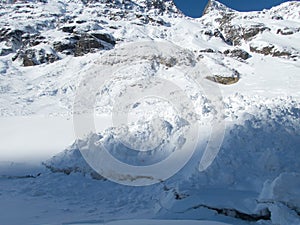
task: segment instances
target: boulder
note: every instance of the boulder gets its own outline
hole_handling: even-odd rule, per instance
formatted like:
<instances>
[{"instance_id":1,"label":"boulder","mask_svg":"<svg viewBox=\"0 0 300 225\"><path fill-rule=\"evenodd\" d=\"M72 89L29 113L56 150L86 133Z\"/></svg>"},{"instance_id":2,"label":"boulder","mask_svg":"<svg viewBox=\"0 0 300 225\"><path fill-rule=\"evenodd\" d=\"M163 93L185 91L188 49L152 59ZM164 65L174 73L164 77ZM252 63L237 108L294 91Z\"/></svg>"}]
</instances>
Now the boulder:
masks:
<instances>
[{"instance_id":1,"label":"boulder","mask_svg":"<svg viewBox=\"0 0 300 225\"><path fill-rule=\"evenodd\" d=\"M239 81L239 77L225 77L217 75L213 75L215 76L209 76L205 78L207 79L214 82L225 85L230 85L238 82Z\"/></svg>"},{"instance_id":2,"label":"boulder","mask_svg":"<svg viewBox=\"0 0 300 225\"><path fill-rule=\"evenodd\" d=\"M235 58L242 60L246 60L250 58L252 56L249 53L244 50L238 48L236 49L229 49L223 52L225 55Z\"/></svg>"},{"instance_id":3,"label":"boulder","mask_svg":"<svg viewBox=\"0 0 300 225\"><path fill-rule=\"evenodd\" d=\"M77 26L65 26L61 28L62 31L68 33L73 33L73 32L76 27Z\"/></svg>"}]
</instances>

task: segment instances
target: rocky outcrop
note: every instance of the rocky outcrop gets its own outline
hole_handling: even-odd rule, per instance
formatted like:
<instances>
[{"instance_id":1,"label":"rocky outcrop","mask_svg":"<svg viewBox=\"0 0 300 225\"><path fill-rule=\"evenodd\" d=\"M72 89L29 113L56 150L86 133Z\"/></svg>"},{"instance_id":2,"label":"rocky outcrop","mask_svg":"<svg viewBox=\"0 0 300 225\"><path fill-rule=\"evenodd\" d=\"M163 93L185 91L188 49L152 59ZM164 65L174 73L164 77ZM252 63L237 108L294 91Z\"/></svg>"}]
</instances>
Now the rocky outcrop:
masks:
<instances>
[{"instance_id":1,"label":"rocky outcrop","mask_svg":"<svg viewBox=\"0 0 300 225\"><path fill-rule=\"evenodd\" d=\"M214 0L210 0L207 5L204 11L203 15L209 14L213 17L215 17L215 21L218 25L217 29L221 32L222 35L220 35L223 41L230 45L235 45L233 46L241 45L243 41L250 41L259 34L266 31L270 31L271 29L267 27L263 24L258 23L254 23L249 26L242 23L241 24L234 22L233 24L233 20L239 18L239 13Z\"/></svg>"},{"instance_id":2,"label":"rocky outcrop","mask_svg":"<svg viewBox=\"0 0 300 225\"><path fill-rule=\"evenodd\" d=\"M277 32L277 34L286 35L291 35L295 33L300 32L300 28L294 29L286 27L282 29L278 29Z\"/></svg>"},{"instance_id":3,"label":"rocky outcrop","mask_svg":"<svg viewBox=\"0 0 300 225\"><path fill-rule=\"evenodd\" d=\"M95 33L88 34L91 36L98 39L98 40L103 41L110 44L114 46L116 43L115 39L112 35L108 33L104 33L98 32L99 33L93 32Z\"/></svg>"},{"instance_id":4,"label":"rocky outcrop","mask_svg":"<svg viewBox=\"0 0 300 225\"><path fill-rule=\"evenodd\" d=\"M213 76L209 76L205 78L207 79L214 82L225 85L230 85L238 82L239 81L239 77L224 77L219 75L215 75Z\"/></svg>"},{"instance_id":5,"label":"rocky outcrop","mask_svg":"<svg viewBox=\"0 0 300 225\"><path fill-rule=\"evenodd\" d=\"M218 29L214 29L216 30L211 31L213 30L208 30L204 31L204 34L210 37L215 37L219 38L225 42L227 42L227 41L220 30Z\"/></svg>"},{"instance_id":6,"label":"rocky outcrop","mask_svg":"<svg viewBox=\"0 0 300 225\"><path fill-rule=\"evenodd\" d=\"M255 24L251 25L251 26L247 28L243 28L242 31L242 36L245 41L249 41L259 34L264 32L267 31L271 31L271 29L267 27L263 24Z\"/></svg>"},{"instance_id":7,"label":"rocky outcrop","mask_svg":"<svg viewBox=\"0 0 300 225\"><path fill-rule=\"evenodd\" d=\"M240 74L237 70L233 69L230 69L231 74L226 74L228 75L222 74L223 75L215 74L211 76L207 76L206 79L207 79L214 82L225 85L230 85L236 83L240 80Z\"/></svg>"},{"instance_id":8,"label":"rocky outcrop","mask_svg":"<svg viewBox=\"0 0 300 225\"><path fill-rule=\"evenodd\" d=\"M78 38L76 41L76 39L72 37L70 38L66 38L61 41L56 41L53 43L53 47L55 50L56 51L62 53L66 55L74 55L75 50L76 48L76 44L78 40Z\"/></svg>"},{"instance_id":9,"label":"rocky outcrop","mask_svg":"<svg viewBox=\"0 0 300 225\"><path fill-rule=\"evenodd\" d=\"M99 49L104 49L105 47L99 39L92 35L88 34L82 34L84 35L80 36L75 46L74 56L81 56L88 53L92 53Z\"/></svg>"},{"instance_id":10,"label":"rocky outcrop","mask_svg":"<svg viewBox=\"0 0 300 225\"><path fill-rule=\"evenodd\" d=\"M226 16L221 19L220 20L220 29L223 34L225 38L227 43L229 43L234 46L241 45L243 40L245 41L249 41L256 37L257 35L262 33L266 31L270 31L271 29L267 27L263 24L253 24L249 27L245 27L237 25L232 25L231 22L232 17L226 17Z\"/></svg>"},{"instance_id":11,"label":"rocky outcrop","mask_svg":"<svg viewBox=\"0 0 300 225\"><path fill-rule=\"evenodd\" d=\"M16 29L17 30L12 30L9 28L2 28L0 31L0 42L4 42L5 47L0 49L0 56L6 55L10 53L14 52L22 46L22 36L24 33L23 31Z\"/></svg>"},{"instance_id":12,"label":"rocky outcrop","mask_svg":"<svg viewBox=\"0 0 300 225\"><path fill-rule=\"evenodd\" d=\"M19 50L15 56L13 58L14 62L16 60L21 62L21 65L26 67L27 66L32 66L39 65L45 63L52 63L60 59L58 55L56 53L52 48L48 46L45 46L41 48L31 48L24 50Z\"/></svg>"},{"instance_id":13,"label":"rocky outcrop","mask_svg":"<svg viewBox=\"0 0 300 225\"><path fill-rule=\"evenodd\" d=\"M246 60L250 58L252 56L249 53L241 49L237 48L238 49L229 49L224 51L223 53L228 56L241 60Z\"/></svg>"},{"instance_id":14,"label":"rocky outcrop","mask_svg":"<svg viewBox=\"0 0 300 225\"><path fill-rule=\"evenodd\" d=\"M269 55L275 57L295 58L296 58L300 56L300 54L297 52L293 51L293 49L283 48L270 43L258 42L256 43L251 43L250 46L250 51L256 53L262 54L265 55Z\"/></svg>"},{"instance_id":15,"label":"rocky outcrop","mask_svg":"<svg viewBox=\"0 0 300 225\"><path fill-rule=\"evenodd\" d=\"M64 32L69 33L73 33L73 32L76 27L77 26L64 26L60 29Z\"/></svg>"},{"instance_id":16,"label":"rocky outcrop","mask_svg":"<svg viewBox=\"0 0 300 225\"><path fill-rule=\"evenodd\" d=\"M108 33L104 33L97 32L93 33L74 34L60 41L55 41L53 44L54 49L58 52L68 55L81 56L88 53L93 53L99 50L107 50L111 49L115 46L116 42L114 37L110 34Z\"/></svg>"},{"instance_id":17,"label":"rocky outcrop","mask_svg":"<svg viewBox=\"0 0 300 225\"><path fill-rule=\"evenodd\" d=\"M211 49L212 48L209 48L201 50L198 52L205 53L215 53L215 50Z\"/></svg>"}]
</instances>

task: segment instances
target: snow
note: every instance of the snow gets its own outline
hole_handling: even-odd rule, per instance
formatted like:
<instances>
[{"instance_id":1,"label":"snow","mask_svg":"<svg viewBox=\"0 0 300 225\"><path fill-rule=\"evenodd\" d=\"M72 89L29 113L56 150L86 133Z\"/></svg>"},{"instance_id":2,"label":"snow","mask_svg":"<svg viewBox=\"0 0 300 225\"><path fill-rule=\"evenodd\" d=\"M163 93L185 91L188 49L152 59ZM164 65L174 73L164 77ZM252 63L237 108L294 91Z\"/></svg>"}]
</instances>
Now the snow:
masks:
<instances>
[{"instance_id":1,"label":"snow","mask_svg":"<svg viewBox=\"0 0 300 225\"><path fill-rule=\"evenodd\" d=\"M62 27L76 25L75 31L105 33L115 38L117 44L113 50L102 50L79 57L69 56L59 53L60 58L57 62L29 67L22 67L19 62L11 60L15 52L0 57L0 224L72 224L266 224L295 225L300 224L299 162L300 130L300 72L299 56L300 48L300 32L299 1L288 2L262 12L236 12L213 0L211 12L198 19L186 18L175 9L170 0L165 5L174 9L162 13L157 9L145 9L146 1L137 0L127 6L130 10L111 3L110 7L101 2L84 4L80 1L56 1L9 4L0 3L0 25L5 28L27 30L45 37L45 42L32 47L54 54L53 41L64 41L70 34L62 31ZM221 22L216 19L227 13L232 14L231 26L247 29L260 25L269 28L237 46L230 46L219 35L212 35ZM90 110L89 105L94 99L96 103L92 111L94 127L85 126L91 118L79 120L86 129L79 135L76 125L76 110ZM148 166L169 159L175 153L173 165L159 167L139 179L138 165ZM268 56L250 51L250 46L261 49L267 46L274 46L273 50L289 52L296 57ZM239 82L229 85L215 84L204 78L209 75L235 76L239 73ZM103 151L103 147L118 160L134 166L120 171L115 162L103 160L99 168L99 152ZM242 60L222 54L229 49L242 49L252 56L246 60ZM98 170L112 167L114 177L110 174L97 174L93 169ZM178 113L184 106L191 106L193 113ZM191 142L186 151L179 151L190 136ZM82 89L84 81L92 81L91 89ZM188 135L188 129L196 126L198 134ZM277 31L286 29L294 34L282 35ZM5 41L1 41L1 49L10 48ZM110 79L105 79L106 71L112 72ZM78 93L83 95L84 101L78 101ZM129 172L133 176L117 176ZM153 18L145 24L142 19ZM213 52L202 52L206 49L212 48ZM220 118L225 120L217 127ZM117 181L127 186L108 181ZM210 154L215 149L219 150Z\"/></svg>"},{"instance_id":2,"label":"snow","mask_svg":"<svg viewBox=\"0 0 300 225\"><path fill-rule=\"evenodd\" d=\"M268 180L265 183L259 198L259 202L263 205L269 205L273 216L272 220L276 223L283 224L299 224L300 220L298 216L300 207L300 196L299 187L300 177L299 173L290 173L286 172L281 174L272 181Z\"/></svg>"},{"instance_id":3,"label":"snow","mask_svg":"<svg viewBox=\"0 0 300 225\"><path fill-rule=\"evenodd\" d=\"M48 116L36 115L34 116L22 116L4 117L0 118L1 127L0 128L1 143L0 148L0 157L1 161L22 162L32 162L37 163L46 160L60 152L71 144L75 138L73 121L71 117L63 116ZM97 116L95 119L96 127L99 132L112 125L108 121L108 116Z\"/></svg>"}]
</instances>

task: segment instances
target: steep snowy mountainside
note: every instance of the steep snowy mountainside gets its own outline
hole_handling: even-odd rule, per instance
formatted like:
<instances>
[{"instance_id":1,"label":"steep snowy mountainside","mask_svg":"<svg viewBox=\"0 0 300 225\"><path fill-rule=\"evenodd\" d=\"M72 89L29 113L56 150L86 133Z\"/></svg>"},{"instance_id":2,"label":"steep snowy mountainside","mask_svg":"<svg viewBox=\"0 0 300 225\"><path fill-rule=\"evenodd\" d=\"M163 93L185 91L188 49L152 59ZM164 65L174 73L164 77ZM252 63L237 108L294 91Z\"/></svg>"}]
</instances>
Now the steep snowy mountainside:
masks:
<instances>
[{"instance_id":1,"label":"steep snowy mountainside","mask_svg":"<svg viewBox=\"0 0 300 225\"><path fill-rule=\"evenodd\" d=\"M210 0L203 17L195 19L184 16L171 0L45 0L29 1L19 0L0 3L0 114L1 118L0 139L0 223L11 224L20 224L20 217L25 224L52 224L58 221L73 224L110 220L135 218L182 219L208 219L237 224L283 225L300 224L299 186L300 94L300 1L291 1L261 12L237 12L214 0ZM181 133L195 124L200 127L194 155L182 170L170 179L148 187L133 188L115 184L95 172L79 151L83 148L94 153L102 149L98 146L104 145L115 158L136 166L148 165L165 159L184 143ZM102 69L109 64L112 68L121 65L96 93L97 97L93 112L98 120L96 132L75 141L72 119L75 99L86 78L102 77ZM123 107L117 100L131 90L137 90L136 95L146 93L146 86L159 86L158 94L168 89L159 83L150 83L154 80L166 80L180 87L195 108L186 121L168 103L152 99L139 99ZM199 163L211 138L212 124L222 118L224 129L215 129L221 142L218 154L209 167L204 170ZM20 169L23 164L5 162L1 165L1 160L16 161L38 153L43 155L43 168ZM113 109L129 110L128 124L117 126L109 123ZM192 78L201 80L200 85L217 87L218 94L211 100ZM134 147L151 148L153 143L159 145L149 152L137 151L124 145L124 141ZM183 104L183 100L174 92L171 99ZM141 179L131 176L124 176L123 181ZM86 102L90 101L89 89L86 90ZM204 72L195 65L205 65ZM219 108L215 106L213 100L221 103ZM28 145L31 140L39 145ZM22 212L16 217L15 210ZM165 49L173 50L161 53Z\"/></svg>"},{"instance_id":2,"label":"steep snowy mountainside","mask_svg":"<svg viewBox=\"0 0 300 225\"><path fill-rule=\"evenodd\" d=\"M203 17L198 19L184 17L171 1L66 1L17 1L13 4L1 3L0 58L1 84L0 90L1 96L1 115L54 114L67 114L71 112L74 94L79 80L91 64L105 52L122 43L144 40L166 40L192 51L195 56L209 67L213 75L210 79L219 82L242 82L251 76L259 76L254 71L261 67L260 58L281 64L290 64L293 72L289 75L297 79L296 73L300 49L300 41L299 2L288 2L274 8L260 12L237 12L213 0L209 4ZM273 77L270 71L266 70L264 75ZM233 77L230 81L221 77ZM264 55L273 57L271 61Z\"/></svg>"}]
</instances>

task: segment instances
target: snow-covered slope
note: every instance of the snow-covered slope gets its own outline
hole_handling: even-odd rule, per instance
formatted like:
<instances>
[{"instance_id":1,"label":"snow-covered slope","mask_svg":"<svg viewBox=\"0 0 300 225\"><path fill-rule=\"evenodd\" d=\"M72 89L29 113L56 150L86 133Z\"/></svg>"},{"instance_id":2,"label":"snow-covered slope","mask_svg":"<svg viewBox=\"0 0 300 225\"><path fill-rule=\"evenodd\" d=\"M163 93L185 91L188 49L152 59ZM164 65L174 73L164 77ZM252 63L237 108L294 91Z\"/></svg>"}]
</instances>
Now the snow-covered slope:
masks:
<instances>
[{"instance_id":1,"label":"snow-covered slope","mask_svg":"<svg viewBox=\"0 0 300 225\"><path fill-rule=\"evenodd\" d=\"M119 219L180 219L213 220L236 224L300 224L299 186L300 129L300 1L291 1L261 12L237 12L214 0L210 1L202 17L195 19L185 17L171 1L125 0L102 0L72 1L68 0L20 1L1 3L0 16L0 133L4 138L0 140L0 161L21 161L30 158L43 160L43 165L36 168L15 163L0 163L0 223L11 224L77 223L82 222L99 223ZM113 183L94 171L95 165L88 160L104 147L118 160L136 166L149 166L165 159L186 143L182 134L197 124L199 138L192 138L192 143L196 145L194 154L185 167L169 179L148 187L127 187ZM88 106L95 99L95 133L82 136L78 134L78 121L75 116L75 135L73 131L72 116L80 111L90 110ZM111 122L111 113L128 113L128 125ZM218 149L215 159L203 168L202 160L209 149ZM180 116L170 103L154 98L162 94L183 108ZM116 178L128 184L150 177L125 176ZM153 98L136 98L147 94L148 89L155 91ZM173 86L163 85L165 81L180 88L181 92L171 92ZM93 90L101 79L105 81L99 90ZM104 79L109 68L112 73L111 79ZM121 102L126 97L134 102ZM186 101L190 102L192 109L185 105ZM152 151L134 151L140 148ZM162 170L155 174L165 176ZM19 217L12 216L19 211Z\"/></svg>"},{"instance_id":2,"label":"snow-covered slope","mask_svg":"<svg viewBox=\"0 0 300 225\"><path fill-rule=\"evenodd\" d=\"M69 114L72 109L72 104L76 87L85 70L105 51L125 42L130 42L140 40L166 40L194 52L212 71L213 75L226 76L241 76L241 83L251 75L255 81L262 73L274 77L269 69L262 71L261 66L266 64L259 59L270 60L263 55L274 56L271 62L290 65L291 74L296 74L299 55L299 2L289 2L267 11L260 12L240 13L228 9L213 0L204 17L197 19L186 18L178 12L170 1L162 4L159 8L145 7L143 1L133 2L129 1L125 4L119 4L113 1L78 2L70 1L28 2L17 1L16 4L2 4L1 11L1 61L0 65L1 79L1 115L56 114ZM90 52L95 52L95 54L86 54ZM36 64L41 66L30 66Z\"/></svg>"}]
</instances>

